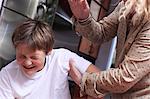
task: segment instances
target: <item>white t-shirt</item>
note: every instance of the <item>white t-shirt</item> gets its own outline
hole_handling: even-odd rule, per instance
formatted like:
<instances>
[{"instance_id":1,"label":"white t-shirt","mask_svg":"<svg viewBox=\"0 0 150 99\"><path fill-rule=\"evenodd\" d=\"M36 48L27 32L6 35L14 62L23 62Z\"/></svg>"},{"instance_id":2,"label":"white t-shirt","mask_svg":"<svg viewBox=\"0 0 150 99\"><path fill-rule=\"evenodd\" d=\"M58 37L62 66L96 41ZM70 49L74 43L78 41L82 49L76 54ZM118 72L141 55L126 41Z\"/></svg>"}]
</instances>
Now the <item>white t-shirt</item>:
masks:
<instances>
[{"instance_id":1,"label":"white t-shirt","mask_svg":"<svg viewBox=\"0 0 150 99\"><path fill-rule=\"evenodd\" d=\"M92 63L86 60L74 53L68 50L64 49L53 49L51 54L47 56L46 57L46 62L45 66L40 72L36 73L33 77L29 77L25 75L22 72L19 67L15 60L2 69L0 73L0 99L45 99L71 99L69 88L68 79L69 63L69 59L72 58L73 58L76 63L76 66L82 74L83 73L88 69L86 68Z\"/></svg>"}]
</instances>

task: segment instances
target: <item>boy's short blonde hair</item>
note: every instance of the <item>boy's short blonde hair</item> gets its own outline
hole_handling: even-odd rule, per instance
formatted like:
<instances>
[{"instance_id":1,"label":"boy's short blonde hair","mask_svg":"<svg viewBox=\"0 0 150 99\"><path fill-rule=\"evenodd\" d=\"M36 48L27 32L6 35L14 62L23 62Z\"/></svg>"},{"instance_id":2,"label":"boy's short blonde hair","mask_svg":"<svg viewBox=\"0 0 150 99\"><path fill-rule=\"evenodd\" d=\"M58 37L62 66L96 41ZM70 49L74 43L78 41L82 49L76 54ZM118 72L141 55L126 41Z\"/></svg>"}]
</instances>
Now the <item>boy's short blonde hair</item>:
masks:
<instances>
[{"instance_id":1,"label":"boy's short blonde hair","mask_svg":"<svg viewBox=\"0 0 150 99\"><path fill-rule=\"evenodd\" d=\"M52 28L45 22L40 21L36 20L30 20L32 19L28 20L24 22L19 26L17 27L13 33L12 38L13 46L14 44L15 48L20 44L24 44L23 43L30 45L28 46L34 50L42 50L46 52L47 53L51 50L52 50L54 43L54 38Z\"/></svg>"}]
</instances>

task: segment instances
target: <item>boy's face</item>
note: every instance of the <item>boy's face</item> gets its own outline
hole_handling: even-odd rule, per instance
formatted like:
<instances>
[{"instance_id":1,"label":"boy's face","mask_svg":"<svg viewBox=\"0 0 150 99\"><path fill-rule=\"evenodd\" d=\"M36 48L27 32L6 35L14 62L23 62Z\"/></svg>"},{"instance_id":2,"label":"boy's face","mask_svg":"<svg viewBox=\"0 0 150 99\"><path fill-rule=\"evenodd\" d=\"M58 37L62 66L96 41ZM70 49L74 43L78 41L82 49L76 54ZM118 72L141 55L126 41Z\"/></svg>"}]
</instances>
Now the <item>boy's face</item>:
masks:
<instances>
[{"instance_id":1,"label":"boy's face","mask_svg":"<svg viewBox=\"0 0 150 99\"><path fill-rule=\"evenodd\" d=\"M22 71L26 74L30 76L31 76L37 72L43 69L45 63L45 59L46 55L44 51L40 50L35 50L35 51L30 48L29 48L27 44L19 44L16 48L16 58L17 62L19 65Z\"/></svg>"}]
</instances>

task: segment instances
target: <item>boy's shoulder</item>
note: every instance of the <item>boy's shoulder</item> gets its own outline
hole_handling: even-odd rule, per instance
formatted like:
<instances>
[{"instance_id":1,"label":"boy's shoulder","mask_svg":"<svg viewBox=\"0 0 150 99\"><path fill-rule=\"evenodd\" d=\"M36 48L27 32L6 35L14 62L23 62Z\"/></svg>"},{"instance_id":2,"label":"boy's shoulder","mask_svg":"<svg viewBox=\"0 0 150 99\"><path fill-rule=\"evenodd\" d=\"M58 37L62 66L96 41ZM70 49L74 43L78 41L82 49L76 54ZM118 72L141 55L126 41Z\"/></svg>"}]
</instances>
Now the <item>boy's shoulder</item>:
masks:
<instances>
[{"instance_id":1,"label":"boy's shoulder","mask_svg":"<svg viewBox=\"0 0 150 99\"><path fill-rule=\"evenodd\" d=\"M14 60L8 64L1 69L11 70L15 69L19 67L16 61L17 60Z\"/></svg>"},{"instance_id":2,"label":"boy's shoulder","mask_svg":"<svg viewBox=\"0 0 150 99\"><path fill-rule=\"evenodd\" d=\"M17 64L16 60L15 60L11 62L7 65L2 68L0 72L2 77L5 77L3 76L7 77L6 76L9 77L14 78L17 73L17 72L19 68L18 64ZM10 76L8 76L8 75L9 75Z\"/></svg>"},{"instance_id":3,"label":"boy's shoulder","mask_svg":"<svg viewBox=\"0 0 150 99\"><path fill-rule=\"evenodd\" d=\"M52 50L56 51L69 51L69 49L63 48L57 48Z\"/></svg>"},{"instance_id":4,"label":"boy's shoulder","mask_svg":"<svg viewBox=\"0 0 150 99\"><path fill-rule=\"evenodd\" d=\"M75 53L65 48L56 48L58 49L53 49L52 52L47 56L54 59L56 58L67 59L71 56L75 54Z\"/></svg>"},{"instance_id":5,"label":"boy's shoulder","mask_svg":"<svg viewBox=\"0 0 150 99\"><path fill-rule=\"evenodd\" d=\"M64 48L56 48L58 49L53 49L54 54L55 53L59 53L57 54L62 53L68 53L68 55L71 51L71 53L73 52L68 49Z\"/></svg>"}]
</instances>

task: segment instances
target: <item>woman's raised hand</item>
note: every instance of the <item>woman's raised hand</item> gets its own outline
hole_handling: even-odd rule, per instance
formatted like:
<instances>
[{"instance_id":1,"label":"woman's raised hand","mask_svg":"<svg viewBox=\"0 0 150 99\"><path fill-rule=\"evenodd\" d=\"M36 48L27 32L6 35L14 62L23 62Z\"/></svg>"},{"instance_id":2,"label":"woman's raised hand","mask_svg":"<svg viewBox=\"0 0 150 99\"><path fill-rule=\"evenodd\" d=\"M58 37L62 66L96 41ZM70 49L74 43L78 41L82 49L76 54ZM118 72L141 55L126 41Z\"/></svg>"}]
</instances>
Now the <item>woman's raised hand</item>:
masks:
<instances>
[{"instance_id":1,"label":"woman's raised hand","mask_svg":"<svg viewBox=\"0 0 150 99\"><path fill-rule=\"evenodd\" d=\"M75 17L75 18L83 20L81 19L84 19L88 18L88 17L90 13L90 10L87 0L68 0L69 4L73 14Z\"/></svg>"}]
</instances>

